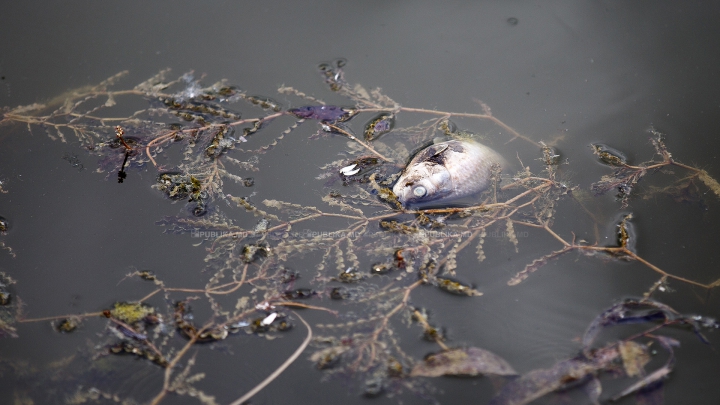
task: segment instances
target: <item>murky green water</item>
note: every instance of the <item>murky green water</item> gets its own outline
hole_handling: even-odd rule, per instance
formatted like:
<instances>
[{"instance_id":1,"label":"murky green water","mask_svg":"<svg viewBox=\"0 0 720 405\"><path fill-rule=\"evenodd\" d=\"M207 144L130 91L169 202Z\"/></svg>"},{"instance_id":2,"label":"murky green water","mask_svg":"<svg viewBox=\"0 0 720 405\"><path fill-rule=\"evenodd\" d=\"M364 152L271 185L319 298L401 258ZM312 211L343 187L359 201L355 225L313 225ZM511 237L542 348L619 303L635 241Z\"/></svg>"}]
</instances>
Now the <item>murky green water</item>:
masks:
<instances>
[{"instance_id":1,"label":"murky green water","mask_svg":"<svg viewBox=\"0 0 720 405\"><path fill-rule=\"evenodd\" d=\"M697 181L703 202L677 201L665 194L652 194L652 186L665 187L686 173L675 167L644 178L624 211L611 195L591 198L588 187L613 170L599 163L588 145L598 141L623 151L633 165L653 158L648 129L652 126L667 134L666 143L674 158L720 177L717 160L718 58L715 48L717 7L698 2L638 2L631 4L580 2L478 3L319 3L312 5L274 3L71 4L5 4L0 17L0 107L45 103L66 91L97 83L122 70L130 71L117 88L129 89L169 66L171 79L191 70L208 86L223 78L251 94L271 97L290 109L309 102L275 92L283 84L330 103L349 107L353 102L330 91L315 70L318 63L344 57L346 81L381 90L404 107L481 113L477 99L488 104L494 116L532 140L552 142L562 154L561 179L587 193L586 206L598 220L597 232L588 216L572 198L559 200L553 228L563 239L613 244L619 214L633 212L637 255L669 273L705 284L719 279L715 251L720 200ZM137 300L154 290L152 282L123 278L134 270L151 270L169 286L202 290L213 272L204 271L206 251L191 234L167 234L156 222L167 216L189 216L184 202L173 203L152 187L159 171L148 163L144 169L130 168L123 184L117 184L115 172L95 173L99 161L70 136L67 143L51 140L39 125L8 124L0 127L0 182L0 214L11 226L0 239L16 256L0 250L0 270L17 281L10 291L22 300L22 316L29 319L99 312L119 301ZM482 297L459 297L425 285L412 291L411 305L429 309L431 323L445 328L449 347L478 346L500 355L521 374L576 356L586 327L599 313L625 297L641 297L661 276L643 264L570 253L540 268L521 284L509 287L506 282L534 260L563 246L541 229L517 227L518 253L499 227L487 230L484 261L478 264L473 246L458 256L457 278L475 285ZM37 403L64 403L82 384L146 404L162 390L163 369L131 355L92 358L111 335L104 317L92 317L71 333L54 332L50 320L15 324L18 337L0 339L0 403L15 403L30 396ZM350 188L316 179L323 165L346 157L347 140L341 136L307 139L318 131L317 122L304 122L259 159L257 173L234 168L233 173L256 180L251 189L226 181L223 192L260 201L272 198L331 211L320 199L334 189L344 192ZM423 395L405 388L395 397L363 398L366 375L323 380L327 375L307 359L321 346L311 346L276 380L252 399L253 403L422 402L425 393L442 403L487 403L496 393L490 378L416 378ZM292 331L271 334L277 339L242 333L216 343L195 345L180 363L177 373L196 355L192 373L207 373L195 386L227 404L253 388L291 355L307 335L302 323L294 317ZM679 340L675 369L664 385L664 403L715 404L720 396L714 377L718 374L717 333L708 332L709 346L700 342L688 328L673 328L664 334ZM542 169L538 147L519 139L508 143L509 134L482 120L456 119L458 126L479 134L519 170L518 158L538 174ZM683 313L719 317L717 292L670 280L671 293L656 292L653 297ZM375 307L349 304L320 295L299 302L340 311L340 318L315 309L299 311L318 335L334 335L316 325L365 319ZM421 338L422 326L402 323L402 315L392 320L401 350L417 360L440 347ZM294 257L289 265L301 275L294 288L317 288L313 281L322 253ZM268 144L295 121L285 116L249 139L248 149ZM211 204L211 212L226 212L237 225L251 229L259 219L218 199ZM333 231L348 225L340 220L323 218L294 227L297 232ZM591 403L580 388L545 397L537 403ZM603 377L603 402L628 386L632 379ZM397 126L415 125L428 117L402 112ZM612 328L602 334L604 340L627 338L628 331ZM197 303L194 315L198 323L212 314L207 305ZM125 115L148 105L139 100L118 106ZM382 288L394 282L389 275L368 280L367 285ZM169 394L163 403L197 403L194 398ZM358 134L372 115L367 114L348 123ZM244 103L243 118L268 114ZM167 163L182 156L180 146L167 148ZM203 293L176 293L172 299L194 296L207 303ZM389 134L382 142L408 141L402 134ZM76 355L69 368L53 363ZM185 340L175 334L171 343L179 349ZM361 256L363 268L378 260ZM223 303L232 310L238 295ZM166 304L158 294L152 305ZM618 403L634 404L632 396Z\"/></svg>"}]
</instances>

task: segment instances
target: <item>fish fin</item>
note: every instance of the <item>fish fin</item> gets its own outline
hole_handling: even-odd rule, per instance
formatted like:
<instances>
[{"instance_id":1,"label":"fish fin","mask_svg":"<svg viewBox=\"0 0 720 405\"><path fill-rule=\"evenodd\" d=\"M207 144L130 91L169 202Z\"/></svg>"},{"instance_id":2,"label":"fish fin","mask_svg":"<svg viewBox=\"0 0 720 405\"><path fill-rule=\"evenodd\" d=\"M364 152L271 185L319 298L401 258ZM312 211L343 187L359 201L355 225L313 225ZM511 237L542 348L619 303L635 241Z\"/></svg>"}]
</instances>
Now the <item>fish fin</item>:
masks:
<instances>
[{"instance_id":1,"label":"fish fin","mask_svg":"<svg viewBox=\"0 0 720 405\"><path fill-rule=\"evenodd\" d=\"M443 154L448 148L448 144L443 144L441 145L433 145L429 147L423 155L421 161L439 165L443 165L445 159Z\"/></svg>"},{"instance_id":2,"label":"fish fin","mask_svg":"<svg viewBox=\"0 0 720 405\"><path fill-rule=\"evenodd\" d=\"M437 156L441 154L446 150L447 150L449 146L448 144L443 144L445 145L441 145L437 148L434 148L434 151L433 156Z\"/></svg>"}]
</instances>

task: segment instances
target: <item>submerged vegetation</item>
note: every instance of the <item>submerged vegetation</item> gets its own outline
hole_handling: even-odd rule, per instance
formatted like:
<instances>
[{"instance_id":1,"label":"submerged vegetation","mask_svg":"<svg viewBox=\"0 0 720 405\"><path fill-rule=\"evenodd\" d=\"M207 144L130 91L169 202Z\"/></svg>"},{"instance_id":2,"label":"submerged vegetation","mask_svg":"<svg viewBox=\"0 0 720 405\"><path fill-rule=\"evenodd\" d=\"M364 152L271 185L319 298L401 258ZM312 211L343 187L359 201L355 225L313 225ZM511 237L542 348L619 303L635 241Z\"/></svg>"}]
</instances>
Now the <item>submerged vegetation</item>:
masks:
<instances>
[{"instance_id":1,"label":"submerged vegetation","mask_svg":"<svg viewBox=\"0 0 720 405\"><path fill-rule=\"evenodd\" d=\"M279 94L308 105L288 110L272 99L250 94L222 81L206 87L190 73L169 81L167 70L130 89L114 90L125 71L95 86L68 93L59 105L32 105L2 110L1 124L24 124L32 132L42 131L62 143L74 136L88 153L99 157L98 171L123 183L140 169L156 174L154 187L169 199L187 204L180 214L158 220L168 233L187 234L204 240L207 282L203 287L170 286L150 271L134 271L127 275L145 280L153 287L111 307L80 315L35 319L24 316L11 298L9 287L23 291L12 279L0 272L0 335L17 337L17 323L52 321L56 331L75 334L82 323L105 319L107 332L92 345L93 361L106 361L110 354L142 359L154 364L163 380L149 404L168 402L167 395L189 395L208 405L216 403L214 396L196 387L206 372L194 372L195 358L190 349L201 343L216 343L242 333L273 338L290 332L306 336L293 355L265 380L232 403L241 404L249 399L304 353L326 376L355 379L366 397L409 391L433 402L432 377L486 375L504 379L491 404L525 404L553 392L582 385L595 403L601 395L601 374L627 379L624 390L611 394L617 399L634 393L642 399L656 394L675 366L678 341L662 333L678 325L705 340L703 329L718 329L718 323L708 317L684 315L658 301L655 295L673 281L708 291L720 286L720 280L693 280L638 255L632 214L626 212L616 221L616 240L608 246L601 243L597 230L599 223L581 196L581 186L567 182L556 147L522 135L494 116L487 105L480 103L481 113L457 113L404 107L377 89L369 90L344 80L344 60L320 65L320 75L333 92L347 99L350 106L328 105L291 87L280 87ZM516 269L505 288L531 281L532 274L570 251L611 260L636 261L657 274L657 281L638 299L623 300L597 316L585 332L578 356L520 375L507 360L481 347L453 344L440 320L413 302L413 293L420 288L436 288L458 296L458 300L483 300L481 288L462 281L463 263L484 261L494 253L485 245L490 233L501 234L512 251L520 250L520 229L536 230L558 247ZM454 122L462 119L489 123L507 136L503 141L523 142L535 149L540 166L533 174L529 165L514 173L493 173L490 187L472 204L406 210L391 189L412 150L437 138L460 139L476 136ZM312 139L344 138L348 147L342 159L321 161L319 172L306 174L329 183L314 207L241 193L255 184L251 174L263 169L260 158L272 159L273 148L307 120L318 128ZM649 137L658 158L632 166L622 153L601 144L591 148L611 172L589 187L594 194L616 193L620 209L627 209L635 196L638 181L669 166L685 171L686 176L658 190L679 201L702 199L700 188L720 198L720 185L707 171L675 161L665 144L664 135L653 129ZM556 229L556 211L566 202L580 205L595 228L596 241L577 240L573 229ZM111 401L141 401L77 383L66 402ZM407 348L399 330L417 328L419 338L437 345L431 355ZM644 325L614 340L596 344L602 328L632 323ZM294 310L302 308L327 315L325 323L310 324ZM299 231L306 224L322 218L334 229L326 231ZM121 116L123 103L142 101L146 107ZM193 306L207 306L212 314L202 319L193 315ZM311 269L295 270L299 261L312 263ZM0 374L15 367L11 364L0 364ZM651 343L666 354L651 355ZM0 233L7 231L7 222L0 217ZM659 366L650 360L654 355L664 359ZM31 393L14 393L21 400Z\"/></svg>"}]
</instances>

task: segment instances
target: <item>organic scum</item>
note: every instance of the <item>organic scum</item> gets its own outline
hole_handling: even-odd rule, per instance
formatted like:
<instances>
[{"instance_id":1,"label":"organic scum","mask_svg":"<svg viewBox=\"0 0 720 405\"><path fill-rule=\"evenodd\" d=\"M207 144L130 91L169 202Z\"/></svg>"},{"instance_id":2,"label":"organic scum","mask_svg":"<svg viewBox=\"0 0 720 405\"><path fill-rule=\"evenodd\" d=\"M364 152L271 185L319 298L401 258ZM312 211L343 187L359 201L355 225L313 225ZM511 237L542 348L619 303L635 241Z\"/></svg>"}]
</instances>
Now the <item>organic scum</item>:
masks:
<instances>
[{"instance_id":1,"label":"organic scum","mask_svg":"<svg viewBox=\"0 0 720 405\"><path fill-rule=\"evenodd\" d=\"M68 93L59 106L37 104L2 110L2 124L25 124L31 132L42 128L51 138L64 142L74 135L88 152L101 158L98 170L123 182L133 170L157 171L156 190L188 206L178 215L160 220L168 232L193 234L205 238L208 283L202 288L171 287L150 271L135 271L127 276L147 280L154 288L97 312L40 319L26 318L14 294L23 288L7 275L0 273L0 336L17 337L17 323L50 321L58 332L72 333L81 322L106 322L106 335L92 346L96 359L124 353L153 363L164 380L150 404L166 403L168 395L189 395L206 404L216 404L215 397L194 387L206 374L192 372L196 360L187 353L196 343L221 341L241 332L271 337L283 333L305 333L306 338L290 358L262 382L232 403L240 405L266 386L302 354L330 376L355 378L367 397L409 390L432 402L431 376L498 376L505 380L491 404L525 404L566 387L582 385L594 402L602 392L598 376L610 373L616 378L627 378L626 388L613 397L655 395L675 365L676 340L661 334L664 329L680 325L704 339L702 329L719 328L716 321L702 316L686 316L652 298L672 280L707 290L720 286L720 279L707 284L672 274L635 253L632 214L624 214L617 224L617 241L611 246L576 240L571 230L553 230L554 213L561 201L577 199L578 187L559 180L560 157L554 147L521 135L495 117L484 103L479 114L455 113L404 107L376 89L371 91L344 81L344 59L320 65L320 73L331 90L353 102L352 107L332 106L288 86L277 91L308 105L288 110L269 98L254 96L222 82L204 88L190 73L168 82L166 70L129 90L112 90L125 71L95 86ZM481 263L485 258L484 241L489 232L502 232L518 251L517 228L537 228L559 247L523 267L507 283L510 287L525 281L548 262L571 252L617 260L638 261L659 276L642 298L622 300L602 313L587 327L578 356L519 376L506 360L480 347L454 345L444 333L446 326L431 318L429 309L413 305L412 292L423 286L436 287L470 300L481 300L479 290L454 278L460 254L471 250ZM498 127L508 138L536 145L543 170L535 175L526 166L519 173L495 173L493 184L473 206L405 210L390 190L412 149L437 137L456 138L472 136L451 121L458 118L484 121ZM346 158L324 163L316 178L342 183L340 189L327 189L317 207L227 193L222 186L229 180L245 187L253 187L252 172L259 170L259 160L304 121L314 121L319 128L313 138L348 138ZM594 194L617 193L622 208L627 208L638 180L669 165L685 171L685 177L659 191L679 196L697 196L701 186L720 197L720 185L706 171L677 162L667 149L661 133L651 130L650 138L659 159L630 166L621 153L601 144L592 149L613 172L591 186ZM136 399L90 387L74 385L66 395L67 404L94 401L137 403ZM430 356L405 351L394 330L416 327L425 339L437 345ZM602 328L625 323L645 324L645 329L607 343L595 343ZM268 126L291 118L295 123L260 149L242 150L250 138L264 137ZM119 103L133 99L147 106L127 117L102 116ZM323 217L340 225L333 232L296 232L304 223ZM309 325L296 308L327 312L328 324ZM293 270L294 260L313 253L317 259L312 275ZM647 372L652 343L665 351L663 364ZM203 299L214 314L205 320L192 317L192 306L203 305ZM322 305L330 300L342 300L350 310L344 315ZM238 110L242 107L261 107L262 115L244 119ZM164 153L169 148L182 148L182 161L169 162ZM61 383L54 371L70 369L71 364L55 364L45 377ZM428 118L417 125L402 127L402 119L408 115ZM33 392L20 390L13 394L20 402L32 401ZM255 216L253 227L240 227L235 218ZM81 170L85 169L75 154L62 157ZM312 288L295 288L297 278L310 281ZM0 362L0 372L11 372L17 365ZM8 221L0 217L0 235L8 230ZM238 208L229 214L219 208L226 204ZM0 248L14 255L0 237ZM12 190L0 182L0 193ZM402 139L390 146L385 139ZM365 126L353 125L364 118Z\"/></svg>"}]
</instances>

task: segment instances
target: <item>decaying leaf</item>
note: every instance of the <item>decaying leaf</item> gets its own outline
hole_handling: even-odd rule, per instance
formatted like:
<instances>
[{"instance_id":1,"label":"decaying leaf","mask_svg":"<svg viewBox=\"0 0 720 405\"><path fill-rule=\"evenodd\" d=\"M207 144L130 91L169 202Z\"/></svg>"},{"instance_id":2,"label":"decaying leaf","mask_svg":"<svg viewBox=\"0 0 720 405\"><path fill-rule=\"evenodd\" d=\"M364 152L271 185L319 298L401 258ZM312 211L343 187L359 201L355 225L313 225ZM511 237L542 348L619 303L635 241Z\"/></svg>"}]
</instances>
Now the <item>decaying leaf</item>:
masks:
<instances>
[{"instance_id":1,"label":"decaying leaf","mask_svg":"<svg viewBox=\"0 0 720 405\"><path fill-rule=\"evenodd\" d=\"M583 345L587 350L604 327L615 325L653 322L661 320L674 319L680 315L675 310L668 306L658 302L650 300L644 300L640 301L633 299L629 299L612 306L596 317L588 327L583 338Z\"/></svg>"},{"instance_id":2,"label":"decaying leaf","mask_svg":"<svg viewBox=\"0 0 720 405\"><path fill-rule=\"evenodd\" d=\"M325 369L333 367L339 360L341 355L345 352L349 350L348 346L335 345L321 350L314 353L310 356L310 360L315 363L318 369Z\"/></svg>"},{"instance_id":3,"label":"decaying leaf","mask_svg":"<svg viewBox=\"0 0 720 405\"><path fill-rule=\"evenodd\" d=\"M622 166L627 164L627 159L622 152L615 149L602 144L592 144L591 147L595 155L597 155L602 163L612 166Z\"/></svg>"},{"instance_id":4,"label":"decaying leaf","mask_svg":"<svg viewBox=\"0 0 720 405\"><path fill-rule=\"evenodd\" d=\"M674 365L674 357L671 356L667 364L647 376L624 390L612 398L614 402L626 396L648 388L660 382L668 377Z\"/></svg>"},{"instance_id":5,"label":"decaying leaf","mask_svg":"<svg viewBox=\"0 0 720 405\"><path fill-rule=\"evenodd\" d=\"M422 363L417 364L413 369L409 375L413 376L436 377L446 375L463 376L496 375L504 376L517 375L515 371L505 360L493 353L483 349L473 347L452 349L427 356Z\"/></svg>"},{"instance_id":6,"label":"decaying leaf","mask_svg":"<svg viewBox=\"0 0 720 405\"><path fill-rule=\"evenodd\" d=\"M623 361L623 365L627 375L631 377L643 376L644 372L644 366L650 361L650 357L647 346L631 341L623 341L619 343L619 351Z\"/></svg>"},{"instance_id":7,"label":"decaying leaf","mask_svg":"<svg viewBox=\"0 0 720 405\"><path fill-rule=\"evenodd\" d=\"M597 371L596 366L584 360L578 359L572 359L559 362L553 367L549 369L542 369L534 370L506 384L495 398L490 401L490 405L522 405L527 404L535 400L564 386L565 384L583 379Z\"/></svg>"}]
</instances>

